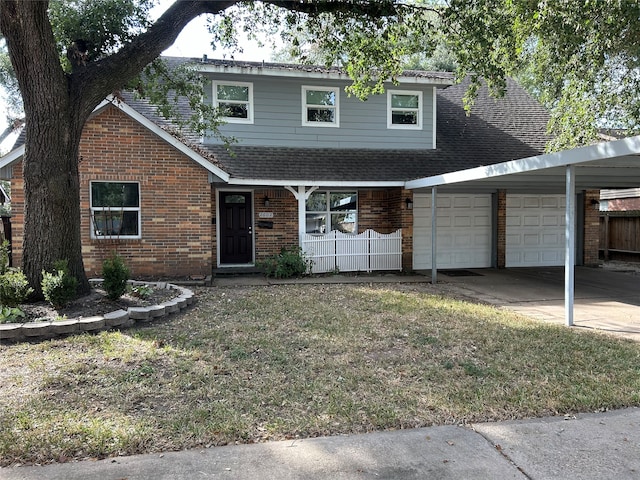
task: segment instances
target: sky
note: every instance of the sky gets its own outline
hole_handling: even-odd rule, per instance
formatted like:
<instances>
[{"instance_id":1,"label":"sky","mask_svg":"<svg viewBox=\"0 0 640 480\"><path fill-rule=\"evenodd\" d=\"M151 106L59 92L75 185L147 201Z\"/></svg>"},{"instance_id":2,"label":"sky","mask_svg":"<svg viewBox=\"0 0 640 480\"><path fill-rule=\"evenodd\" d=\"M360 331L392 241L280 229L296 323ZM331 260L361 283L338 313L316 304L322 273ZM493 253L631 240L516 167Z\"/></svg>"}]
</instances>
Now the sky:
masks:
<instances>
[{"instance_id":1,"label":"sky","mask_svg":"<svg viewBox=\"0 0 640 480\"><path fill-rule=\"evenodd\" d=\"M233 58L237 60L258 61L269 61L271 58L271 47L260 47L257 42L240 39L240 45L244 52L230 52L220 49L212 50L210 43L211 43L210 36L206 28L206 20L205 15L197 18L187 25L173 45L173 46L163 52L163 55L172 56L197 57L199 58L206 54L210 58L229 58L230 54L233 53ZM175 0L160 0L159 5L154 8L151 12L153 16L158 16L172 4Z\"/></svg>"},{"instance_id":2,"label":"sky","mask_svg":"<svg viewBox=\"0 0 640 480\"><path fill-rule=\"evenodd\" d=\"M269 61L271 57L271 47L260 47L257 42L251 42L247 40L241 40L240 45L244 52L230 52L219 49L214 51L210 44L210 35L207 30L205 17L203 16L194 20L185 27L173 46L162 53L168 56L201 57L206 54L210 59L217 58L229 58L232 53L234 59L252 61ZM154 17L158 16L172 4L174 0L160 0L159 5L151 12ZM4 113L6 106L0 98L0 132L6 128L6 117ZM0 154L4 153L7 149L5 145L12 145L14 140L8 139L0 145Z\"/></svg>"}]
</instances>

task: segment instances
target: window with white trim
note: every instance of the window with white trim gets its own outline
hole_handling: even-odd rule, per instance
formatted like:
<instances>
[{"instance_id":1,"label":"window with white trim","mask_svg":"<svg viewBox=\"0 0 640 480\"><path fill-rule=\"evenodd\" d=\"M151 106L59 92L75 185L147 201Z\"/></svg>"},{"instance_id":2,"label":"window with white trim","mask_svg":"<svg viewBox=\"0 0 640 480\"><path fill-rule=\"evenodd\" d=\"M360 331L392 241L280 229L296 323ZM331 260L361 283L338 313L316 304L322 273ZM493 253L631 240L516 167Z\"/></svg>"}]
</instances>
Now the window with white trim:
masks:
<instances>
[{"instance_id":1,"label":"window with white trim","mask_svg":"<svg viewBox=\"0 0 640 480\"><path fill-rule=\"evenodd\" d=\"M118 239L124 238L137 239L141 238L140 217L140 193L139 182L109 182L95 181L90 184L91 238Z\"/></svg>"},{"instance_id":2,"label":"window with white trim","mask_svg":"<svg viewBox=\"0 0 640 480\"><path fill-rule=\"evenodd\" d=\"M238 82L230 83L213 81L213 103L224 120L229 123L253 123L253 85L250 83Z\"/></svg>"},{"instance_id":3,"label":"window with white trim","mask_svg":"<svg viewBox=\"0 0 640 480\"><path fill-rule=\"evenodd\" d=\"M302 124L306 126L318 126L339 127L339 102L340 90L336 87L326 87L302 86Z\"/></svg>"},{"instance_id":4,"label":"window with white trim","mask_svg":"<svg viewBox=\"0 0 640 480\"><path fill-rule=\"evenodd\" d=\"M405 129L422 129L422 111L423 107L422 92L418 91L388 90L387 95L388 112L387 117L387 124L388 128Z\"/></svg>"},{"instance_id":5,"label":"window with white trim","mask_svg":"<svg viewBox=\"0 0 640 480\"><path fill-rule=\"evenodd\" d=\"M315 191L309 197L306 202L306 233L324 234L334 230L344 233L357 234L357 191L352 191L346 192Z\"/></svg>"}]
</instances>

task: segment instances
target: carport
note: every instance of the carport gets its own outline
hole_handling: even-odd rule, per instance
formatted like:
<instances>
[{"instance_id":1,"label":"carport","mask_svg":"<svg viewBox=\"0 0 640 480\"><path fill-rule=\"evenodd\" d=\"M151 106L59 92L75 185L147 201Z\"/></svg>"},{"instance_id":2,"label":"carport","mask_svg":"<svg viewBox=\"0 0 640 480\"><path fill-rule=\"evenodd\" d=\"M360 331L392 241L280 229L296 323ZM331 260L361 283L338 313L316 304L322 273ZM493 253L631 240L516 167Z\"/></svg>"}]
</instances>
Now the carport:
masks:
<instances>
[{"instance_id":1,"label":"carport","mask_svg":"<svg viewBox=\"0 0 640 480\"><path fill-rule=\"evenodd\" d=\"M436 261L438 252L436 223L437 215L437 197L439 193L471 193L478 194L495 192L499 190L532 194L564 194L566 200L565 209L564 294L565 324L573 326L574 310L576 249L576 218L577 212L576 191L639 187L640 183L640 136L636 136L563 151L550 154L541 155L408 181L405 187L417 193L431 192L431 261L432 282L437 283L437 266Z\"/></svg>"}]
</instances>

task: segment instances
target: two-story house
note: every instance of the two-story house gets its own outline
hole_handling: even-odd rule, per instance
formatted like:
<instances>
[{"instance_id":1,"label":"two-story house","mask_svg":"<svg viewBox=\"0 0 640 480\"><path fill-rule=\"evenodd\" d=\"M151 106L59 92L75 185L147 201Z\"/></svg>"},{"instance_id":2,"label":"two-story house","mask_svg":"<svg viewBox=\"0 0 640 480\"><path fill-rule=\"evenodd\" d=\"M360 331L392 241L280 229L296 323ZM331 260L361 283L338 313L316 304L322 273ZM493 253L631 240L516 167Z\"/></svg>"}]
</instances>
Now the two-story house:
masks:
<instances>
[{"instance_id":1,"label":"two-story house","mask_svg":"<svg viewBox=\"0 0 640 480\"><path fill-rule=\"evenodd\" d=\"M342 260L359 255L397 257L396 263L374 262L364 269L395 269L416 270L432 268L431 193L406 187L417 179L538 155L544 151L548 113L521 88L510 80L505 98L494 99L482 89L469 116L465 112L461 101L467 86L454 84L451 74L410 71L388 85L385 93L362 101L344 93L351 81L338 69L293 65L207 60L190 60L208 81L206 100L221 110L225 121L220 132L237 140L228 150L221 139L213 135L201 138L177 130L150 105L127 94L118 99L108 98L97 108L83 131L80 160L83 254L87 273L98 276L103 260L116 250L136 276L170 277L211 274L213 269L252 265L285 247L300 245L316 258L316 271L345 270ZM564 256L564 195L531 193L492 188L473 191L461 188L437 196L437 266L448 269L562 264ZM354 236L370 230L384 235L399 234L395 249L374 252L369 244L356 250L315 250L303 241L308 233L319 239L333 231ZM14 263L19 264L22 250L23 199L20 162L24 146L19 146L0 160L3 176L12 180L13 236ZM598 258L588 242L582 241L578 263L592 263ZM586 205L594 193L579 192L579 200ZM583 208L581 224L590 213Z\"/></svg>"}]
</instances>

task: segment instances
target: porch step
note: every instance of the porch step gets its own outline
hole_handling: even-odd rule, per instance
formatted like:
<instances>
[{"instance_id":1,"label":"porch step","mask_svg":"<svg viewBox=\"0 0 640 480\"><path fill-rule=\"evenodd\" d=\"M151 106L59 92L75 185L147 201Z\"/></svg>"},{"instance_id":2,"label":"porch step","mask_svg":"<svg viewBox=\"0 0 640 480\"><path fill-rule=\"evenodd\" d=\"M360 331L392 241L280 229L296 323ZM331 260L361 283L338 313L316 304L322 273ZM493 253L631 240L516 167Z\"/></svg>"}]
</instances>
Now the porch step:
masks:
<instances>
[{"instance_id":1,"label":"porch step","mask_svg":"<svg viewBox=\"0 0 640 480\"><path fill-rule=\"evenodd\" d=\"M221 268L213 269L212 273L214 277L221 277L244 276L261 276L264 274L258 268L254 267L230 267L228 268Z\"/></svg>"}]
</instances>

